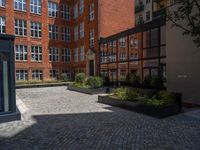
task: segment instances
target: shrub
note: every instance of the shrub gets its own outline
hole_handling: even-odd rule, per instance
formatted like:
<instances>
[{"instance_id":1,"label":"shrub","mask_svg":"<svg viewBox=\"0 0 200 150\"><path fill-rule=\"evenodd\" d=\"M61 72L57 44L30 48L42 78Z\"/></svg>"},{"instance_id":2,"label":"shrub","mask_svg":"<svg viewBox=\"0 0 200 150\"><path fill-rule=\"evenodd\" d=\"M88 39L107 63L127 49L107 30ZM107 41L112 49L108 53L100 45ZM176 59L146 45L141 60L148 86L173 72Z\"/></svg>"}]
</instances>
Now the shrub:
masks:
<instances>
[{"instance_id":1,"label":"shrub","mask_svg":"<svg viewBox=\"0 0 200 150\"><path fill-rule=\"evenodd\" d=\"M130 83L133 85L138 85L140 82L140 76L136 75L137 74L133 74L131 75L130 76Z\"/></svg>"},{"instance_id":2,"label":"shrub","mask_svg":"<svg viewBox=\"0 0 200 150\"><path fill-rule=\"evenodd\" d=\"M69 80L66 73L62 73L61 75L61 79L64 81L69 81Z\"/></svg>"},{"instance_id":3,"label":"shrub","mask_svg":"<svg viewBox=\"0 0 200 150\"><path fill-rule=\"evenodd\" d=\"M113 93L113 97L118 99L121 100L126 100L127 98L127 88L118 88L114 90Z\"/></svg>"},{"instance_id":4,"label":"shrub","mask_svg":"<svg viewBox=\"0 0 200 150\"><path fill-rule=\"evenodd\" d=\"M176 94L169 92L165 91L161 91L159 92L150 99L149 99L145 102L150 105L152 105L156 107L164 107L169 105L175 102L176 98Z\"/></svg>"},{"instance_id":5,"label":"shrub","mask_svg":"<svg viewBox=\"0 0 200 150\"><path fill-rule=\"evenodd\" d=\"M76 73L75 82L78 83L83 84L85 80L85 74L83 73L78 73L77 75Z\"/></svg>"},{"instance_id":6,"label":"shrub","mask_svg":"<svg viewBox=\"0 0 200 150\"><path fill-rule=\"evenodd\" d=\"M127 100L132 101L134 100L135 102L136 98L140 97L139 96L139 93L134 89L132 88L128 88L126 92L127 92Z\"/></svg>"},{"instance_id":7,"label":"shrub","mask_svg":"<svg viewBox=\"0 0 200 150\"><path fill-rule=\"evenodd\" d=\"M90 86L92 88L98 88L102 87L103 83L103 82L102 78L98 77L89 77L86 81L86 85Z\"/></svg>"}]
</instances>

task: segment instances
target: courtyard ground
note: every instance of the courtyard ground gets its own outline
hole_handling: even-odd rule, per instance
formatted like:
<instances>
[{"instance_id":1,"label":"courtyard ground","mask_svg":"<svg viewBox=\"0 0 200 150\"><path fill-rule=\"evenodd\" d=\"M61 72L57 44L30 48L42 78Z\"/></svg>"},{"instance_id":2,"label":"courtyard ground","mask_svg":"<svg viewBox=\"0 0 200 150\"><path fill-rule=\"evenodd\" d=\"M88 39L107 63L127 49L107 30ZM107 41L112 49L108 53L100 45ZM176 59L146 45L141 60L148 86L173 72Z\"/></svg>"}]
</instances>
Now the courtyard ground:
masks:
<instances>
[{"instance_id":1,"label":"courtyard ground","mask_svg":"<svg viewBox=\"0 0 200 150\"><path fill-rule=\"evenodd\" d=\"M200 146L200 110L198 109L186 110L186 112L181 114L163 119L158 119L122 109L98 103L97 102L97 96L92 96L69 91L64 87L37 88L31 89L23 89L17 90L18 103L22 104L22 120L13 122L0 124L0 150L39 150L43 149L54 150L104 150L120 150L122 149L127 150L131 149L136 150L150 149L167 150L199 150Z\"/></svg>"}]
</instances>

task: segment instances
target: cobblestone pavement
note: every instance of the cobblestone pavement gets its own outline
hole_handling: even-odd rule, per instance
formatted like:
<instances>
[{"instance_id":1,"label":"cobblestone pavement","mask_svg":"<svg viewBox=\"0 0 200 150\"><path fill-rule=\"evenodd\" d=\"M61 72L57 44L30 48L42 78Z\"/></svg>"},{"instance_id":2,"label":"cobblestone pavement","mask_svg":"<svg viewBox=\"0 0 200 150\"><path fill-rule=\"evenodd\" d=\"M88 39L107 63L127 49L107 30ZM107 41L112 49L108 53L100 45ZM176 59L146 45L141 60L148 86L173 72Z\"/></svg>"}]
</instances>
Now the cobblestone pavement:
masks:
<instances>
[{"instance_id":1,"label":"cobblestone pavement","mask_svg":"<svg viewBox=\"0 0 200 150\"><path fill-rule=\"evenodd\" d=\"M200 150L200 110L191 110L185 113L163 119L157 119L147 116L102 104L97 103L97 96L92 96L69 91L64 87L53 87L49 88L23 89L17 90L17 95L22 101L28 109L23 113L22 120L8 123L0 124L0 150L39 150L43 149L52 150L104 150L120 150L122 149L127 150L131 149L136 150L150 149L167 150L188 150L192 149L196 150Z\"/></svg>"}]
</instances>

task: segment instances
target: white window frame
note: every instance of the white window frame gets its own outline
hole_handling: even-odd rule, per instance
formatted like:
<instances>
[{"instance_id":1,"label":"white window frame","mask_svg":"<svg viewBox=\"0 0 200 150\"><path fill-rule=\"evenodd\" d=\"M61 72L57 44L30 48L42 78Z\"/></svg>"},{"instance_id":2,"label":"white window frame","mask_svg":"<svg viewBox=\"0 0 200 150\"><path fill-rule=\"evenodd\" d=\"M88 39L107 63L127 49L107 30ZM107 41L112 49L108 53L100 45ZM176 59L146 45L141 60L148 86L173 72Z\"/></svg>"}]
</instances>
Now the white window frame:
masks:
<instances>
[{"instance_id":1,"label":"white window frame","mask_svg":"<svg viewBox=\"0 0 200 150\"><path fill-rule=\"evenodd\" d=\"M56 2L48 1L48 16L51 17L56 17L54 18L58 17L58 4Z\"/></svg>"},{"instance_id":2,"label":"white window frame","mask_svg":"<svg viewBox=\"0 0 200 150\"><path fill-rule=\"evenodd\" d=\"M71 10L69 5L62 5L61 10L61 18L64 19L68 21L70 21L71 17L70 15L72 14L70 12Z\"/></svg>"},{"instance_id":3,"label":"white window frame","mask_svg":"<svg viewBox=\"0 0 200 150\"><path fill-rule=\"evenodd\" d=\"M58 40L58 36L59 34L58 30L58 26L54 25L49 25L49 39L54 40Z\"/></svg>"},{"instance_id":4,"label":"white window frame","mask_svg":"<svg viewBox=\"0 0 200 150\"><path fill-rule=\"evenodd\" d=\"M80 38L84 38L84 22L81 22L80 25Z\"/></svg>"},{"instance_id":5,"label":"white window frame","mask_svg":"<svg viewBox=\"0 0 200 150\"><path fill-rule=\"evenodd\" d=\"M27 36L27 21L26 20L16 19L15 20L15 27L14 25L15 31L15 35L20 36ZM22 34L19 32L22 31ZM18 25L22 24L21 25L21 26Z\"/></svg>"},{"instance_id":6,"label":"white window frame","mask_svg":"<svg viewBox=\"0 0 200 150\"><path fill-rule=\"evenodd\" d=\"M76 48L74 50L74 62L77 63L79 62L79 50L80 49Z\"/></svg>"},{"instance_id":7,"label":"white window frame","mask_svg":"<svg viewBox=\"0 0 200 150\"><path fill-rule=\"evenodd\" d=\"M120 38L119 40L119 44L120 48L125 48L126 46L126 38L124 37L125 38Z\"/></svg>"},{"instance_id":8,"label":"white window frame","mask_svg":"<svg viewBox=\"0 0 200 150\"><path fill-rule=\"evenodd\" d=\"M59 70L57 69L51 69L49 72L50 78L53 80L58 80L59 78Z\"/></svg>"},{"instance_id":9,"label":"white window frame","mask_svg":"<svg viewBox=\"0 0 200 150\"><path fill-rule=\"evenodd\" d=\"M77 2L74 6L74 19L78 18L78 4Z\"/></svg>"},{"instance_id":10,"label":"white window frame","mask_svg":"<svg viewBox=\"0 0 200 150\"><path fill-rule=\"evenodd\" d=\"M27 61L28 59L28 47L25 45L15 45L15 60L18 61Z\"/></svg>"},{"instance_id":11,"label":"white window frame","mask_svg":"<svg viewBox=\"0 0 200 150\"><path fill-rule=\"evenodd\" d=\"M71 49L67 48L63 48L62 51L62 62L66 63L70 63L71 61Z\"/></svg>"},{"instance_id":12,"label":"white window frame","mask_svg":"<svg viewBox=\"0 0 200 150\"><path fill-rule=\"evenodd\" d=\"M6 18L4 16L0 16L0 32L1 34L5 34L6 32Z\"/></svg>"},{"instance_id":13,"label":"white window frame","mask_svg":"<svg viewBox=\"0 0 200 150\"><path fill-rule=\"evenodd\" d=\"M39 46L32 45L31 48L31 61L34 62L42 62L42 48L43 47Z\"/></svg>"},{"instance_id":14,"label":"white window frame","mask_svg":"<svg viewBox=\"0 0 200 150\"><path fill-rule=\"evenodd\" d=\"M89 20L92 21L93 21L95 17L94 14L94 3L92 3L91 5L90 3L89 10Z\"/></svg>"},{"instance_id":15,"label":"white window frame","mask_svg":"<svg viewBox=\"0 0 200 150\"><path fill-rule=\"evenodd\" d=\"M79 8L80 14L81 16L84 12L84 0L80 0L80 7Z\"/></svg>"},{"instance_id":16,"label":"white window frame","mask_svg":"<svg viewBox=\"0 0 200 150\"><path fill-rule=\"evenodd\" d=\"M43 0L30 0L30 12L34 14L39 14L40 15L42 11L42 2L41 1ZM36 10L36 11L35 12L35 10Z\"/></svg>"},{"instance_id":17,"label":"white window frame","mask_svg":"<svg viewBox=\"0 0 200 150\"><path fill-rule=\"evenodd\" d=\"M84 61L85 59L85 51L84 46L81 46L80 49L80 61Z\"/></svg>"},{"instance_id":18,"label":"white window frame","mask_svg":"<svg viewBox=\"0 0 200 150\"><path fill-rule=\"evenodd\" d=\"M59 62L59 49L55 47L50 47L49 50L49 62Z\"/></svg>"},{"instance_id":19,"label":"white window frame","mask_svg":"<svg viewBox=\"0 0 200 150\"><path fill-rule=\"evenodd\" d=\"M26 12L26 0L14 0L14 9L19 11L23 11Z\"/></svg>"},{"instance_id":20,"label":"white window frame","mask_svg":"<svg viewBox=\"0 0 200 150\"><path fill-rule=\"evenodd\" d=\"M6 1L7 0L0 0L0 7L5 7Z\"/></svg>"},{"instance_id":21,"label":"white window frame","mask_svg":"<svg viewBox=\"0 0 200 150\"><path fill-rule=\"evenodd\" d=\"M70 27L62 27L61 30L61 39L64 41L70 42L71 38L71 34Z\"/></svg>"},{"instance_id":22,"label":"white window frame","mask_svg":"<svg viewBox=\"0 0 200 150\"><path fill-rule=\"evenodd\" d=\"M31 20L31 37L36 38L41 38L42 36L42 24L39 22L32 22Z\"/></svg>"},{"instance_id":23,"label":"white window frame","mask_svg":"<svg viewBox=\"0 0 200 150\"><path fill-rule=\"evenodd\" d=\"M28 79L28 70L17 69L16 72L16 80L19 81L27 81Z\"/></svg>"},{"instance_id":24,"label":"white window frame","mask_svg":"<svg viewBox=\"0 0 200 150\"><path fill-rule=\"evenodd\" d=\"M39 81L43 80L43 72L44 71L40 70L35 69L37 70L32 70L32 80L41 80Z\"/></svg>"},{"instance_id":25,"label":"white window frame","mask_svg":"<svg viewBox=\"0 0 200 150\"><path fill-rule=\"evenodd\" d=\"M89 44L90 48L93 48L94 46L94 38L95 40L94 35L94 29L92 29L90 30L89 39Z\"/></svg>"}]
</instances>

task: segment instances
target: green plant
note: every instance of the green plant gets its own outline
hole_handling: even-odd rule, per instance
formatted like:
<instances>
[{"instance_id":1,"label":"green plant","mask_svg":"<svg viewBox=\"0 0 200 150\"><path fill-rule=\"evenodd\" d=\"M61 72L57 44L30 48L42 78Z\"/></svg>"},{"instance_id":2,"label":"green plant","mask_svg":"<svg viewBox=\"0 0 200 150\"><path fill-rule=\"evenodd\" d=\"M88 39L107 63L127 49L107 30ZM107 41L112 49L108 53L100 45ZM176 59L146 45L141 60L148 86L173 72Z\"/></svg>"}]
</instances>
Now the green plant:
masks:
<instances>
[{"instance_id":1,"label":"green plant","mask_svg":"<svg viewBox=\"0 0 200 150\"><path fill-rule=\"evenodd\" d=\"M90 86L92 88L98 88L102 87L103 83L103 82L102 78L98 77L89 77L86 81L86 85Z\"/></svg>"},{"instance_id":2,"label":"green plant","mask_svg":"<svg viewBox=\"0 0 200 150\"><path fill-rule=\"evenodd\" d=\"M149 99L145 102L150 105L152 105L156 107L160 107L159 108L167 106L175 102L176 98L176 94L169 92L165 91L161 91L159 92L150 99Z\"/></svg>"},{"instance_id":3,"label":"green plant","mask_svg":"<svg viewBox=\"0 0 200 150\"><path fill-rule=\"evenodd\" d=\"M127 98L127 89L125 88L118 88L114 90L113 93L112 97L113 97L120 100L126 100Z\"/></svg>"},{"instance_id":4,"label":"green plant","mask_svg":"<svg viewBox=\"0 0 200 150\"><path fill-rule=\"evenodd\" d=\"M127 94L126 92L127 96L127 100L130 101L134 101L139 97L139 93L137 92L138 91L133 88L127 88L127 92L126 90Z\"/></svg>"},{"instance_id":5,"label":"green plant","mask_svg":"<svg viewBox=\"0 0 200 150\"><path fill-rule=\"evenodd\" d=\"M136 85L140 83L140 76L139 76L135 74L131 74L130 77L130 82L132 85Z\"/></svg>"},{"instance_id":6,"label":"green plant","mask_svg":"<svg viewBox=\"0 0 200 150\"><path fill-rule=\"evenodd\" d=\"M78 73L77 75L76 73L75 82L78 83L83 84L85 80L85 74L83 73Z\"/></svg>"}]
</instances>

